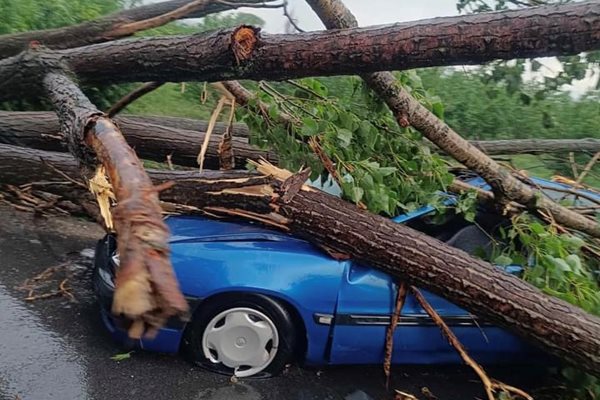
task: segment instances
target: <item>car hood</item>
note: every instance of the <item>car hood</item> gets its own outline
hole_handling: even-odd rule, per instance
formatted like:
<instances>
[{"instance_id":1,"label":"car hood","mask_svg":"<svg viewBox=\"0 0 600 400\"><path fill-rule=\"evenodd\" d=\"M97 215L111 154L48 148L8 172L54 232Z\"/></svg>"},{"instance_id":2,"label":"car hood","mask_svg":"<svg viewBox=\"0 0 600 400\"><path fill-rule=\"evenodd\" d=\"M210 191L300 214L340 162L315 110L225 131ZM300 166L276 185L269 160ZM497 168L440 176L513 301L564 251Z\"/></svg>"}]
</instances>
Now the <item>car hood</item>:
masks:
<instances>
[{"instance_id":1,"label":"car hood","mask_svg":"<svg viewBox=\"0 0 600 400\"><path fill-rule=\"evenodd\" d=\"M244 221L227 222L223 221L213 220L197 216L171 216L165 219L171 233L170 243L186 242L193 241L254 241L258 240L263 241L297 241L301 240L292 236L272 230L264 228L252 223Z\"/></svg>"}]
</instances>

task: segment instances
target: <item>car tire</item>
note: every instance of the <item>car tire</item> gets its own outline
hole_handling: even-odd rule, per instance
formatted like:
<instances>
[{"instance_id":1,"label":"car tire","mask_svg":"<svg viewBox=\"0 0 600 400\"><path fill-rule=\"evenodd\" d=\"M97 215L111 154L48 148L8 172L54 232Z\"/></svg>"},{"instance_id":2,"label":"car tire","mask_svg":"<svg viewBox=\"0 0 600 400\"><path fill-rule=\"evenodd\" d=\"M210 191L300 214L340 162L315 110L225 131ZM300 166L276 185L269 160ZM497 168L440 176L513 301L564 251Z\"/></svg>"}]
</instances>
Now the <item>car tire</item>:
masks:
<instances>
[{"instance_id":1,"label":"car tire","mask_svg":"<svg viewBox=\"0 0 600 400\"><path fill-rule=\"evenodd\" d=\"M182 354L196 364L214 372L241 377L263 378L277 375L293 358L297 343L297 333L291 316L282 304L272 298L258 294L241 293L243 294L226 295L201 303L192 320L185 331L182 343ZM237 363L243 363L242 359L260 360L252 365L239 365L237 370L231 367Z\"/></svg>"}]
</instances>

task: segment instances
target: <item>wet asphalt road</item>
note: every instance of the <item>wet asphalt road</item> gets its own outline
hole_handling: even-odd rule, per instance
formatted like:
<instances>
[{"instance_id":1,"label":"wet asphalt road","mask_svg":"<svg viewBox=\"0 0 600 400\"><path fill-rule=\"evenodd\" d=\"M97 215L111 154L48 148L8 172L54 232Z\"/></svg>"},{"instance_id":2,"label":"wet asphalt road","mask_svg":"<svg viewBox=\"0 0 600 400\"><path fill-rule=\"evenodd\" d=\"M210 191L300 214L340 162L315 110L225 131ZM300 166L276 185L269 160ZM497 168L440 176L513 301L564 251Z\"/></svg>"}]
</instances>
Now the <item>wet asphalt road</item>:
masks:
<instances>
[{"instance_id":1,"label":"wet asphalt road","mask_svg":"<svg viewBox=\"0 0 600 400\"><path fill-rule=\"evenodd\" d=\"M31 215L0 206L0 378L0 400L77 399L134 399L246 400L281 399L299 400L320 399L342 400L393 399L393 392L385 390L380 367L339 367L320 370L292 366L283 376L260 380L247 379L233 385L228 377L204 371L176 356L155 354L136 351L125 361L114 361L110 357L123 352L104 331L90 287L91 261L88 255L102 232L96 225L72 218L35 219ZM422 399L421 388L426 387L440 399L449 400L483 398L480 385L473 374L464 367L419 367L393 366L392 387L415 394ZM54 290L63 278L68 278L67 287L75 298L75 303L64 296L28 302L24 300L29 292L18 287L50 266L66 264L64 271L52 278L43 291ZM528 389L533 382L541 386L540 376L506 370L494 371L496 377Z\"/></svg>"}]
</instances>

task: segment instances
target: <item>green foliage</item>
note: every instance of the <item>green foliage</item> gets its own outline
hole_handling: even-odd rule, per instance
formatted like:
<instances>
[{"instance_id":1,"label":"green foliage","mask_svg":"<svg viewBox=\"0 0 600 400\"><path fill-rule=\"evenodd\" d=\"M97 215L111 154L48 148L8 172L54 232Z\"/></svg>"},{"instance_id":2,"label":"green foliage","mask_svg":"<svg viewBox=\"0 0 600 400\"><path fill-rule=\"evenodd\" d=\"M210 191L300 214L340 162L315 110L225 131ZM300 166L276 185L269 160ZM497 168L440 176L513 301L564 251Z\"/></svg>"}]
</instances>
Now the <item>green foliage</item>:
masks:
<instances>
[{"instance_id":1,"label":"green foliage","mask_svg":"<svg viewBox=\"0 0 600 400\"><path fill-rule=\"evenodd\" d=\"M249 25L261 27L265 24L264 20L253 14L241 12L226 14L212 14L205 17L196 23L184 23L176 21L160 27L137 33L136 36L151 36L186 35L213 30L219 29L236 27L242 25Z\"/></svg>"},{"instance_id":2,"label":"green foliage","mask_svg":"<svg viewBox=\"0 0 600 400\"><path fill-rule=\"evenodd\" d=\"M534 94L535 98L539 99L547 95L561 91L564 86L584 78L587 74L593 76L598 74L597 67L600 60L600 52L594 51L581 55L556 57L562 67L552 68L545 66L541 60L535 60L499 61L490 63L480 69L487 73L479 76L486 82L504 83L506 90L510 93L521 92L526 83L524 79L525 73L537 73L537 80L541 83ZM566 4L574 0L457 0L457 8L459 12L475 13L515 9L551 4ZM525 102L531 94L523 91L522 95ZM600 84L598 79L596 90Z\"/></svg>"},{"instance_id":3,"label":"green foliage","mask_svg":"<svg viewBox=\"0 0 600 400\"><path fill-rule=\"evenodd\" d=\"M0 0L0 34L14 33L23 31L53 28L70 25L97 18L103 15L117 11L130 3L123 0L56 0L52 1L38 0Z\"/></svg>"},{"instance_id":4,"label":"green foliage","mask_svg":"<svg viewBox=\"0 0 600 400\"><path fill-rule=\"evenodd\" d=\"M499 265L507 265L516 264L524 266L523 278L548 294L562 299L581 308L590 313L600 316L600 289L598 277L593 274L600 266L600 260L591 254L597 254L598 248L593 246L592 253L583 250L583 245L594 246L591 242L586 244L582 238L571 234L558 233L555 228L542 223L537 219L528 214L522 214L513 218L511 227L501 232L503 241L492 257L492 261ZM568 384L562 388L562 394L554 393L552 399L600 399L600 379L568 366L560 372Z\"/></svg>"},{"instance_id":5,"label":"green foliage","mask_svg":"<svg viewBox=\"0 0 600 400\"><path fill-rule=\"evenodd\" d=\"M124 353L122 353L115 354L115 355L110 357L111 360L116 361L123 361L131 358L131 354L134 352L132 351Z\"/></svg>"},{"instance_id":6,"label":"green foliage","mask_svg":"<svg viewBox=\"0 0 600 400\"><path fill-rule=\"evenodd\" d=\"M574 139L590 137L598 137L598 130L600 126L600 105L597 91L591 91L577 100L563 92L555 92L536 100L534 94L543 86L533 85L524 87L522 91L511 93L507 90L505 82L485 82L481 77L484 72L479 70L467 72L454 69L445 69L434 68L418 71L424 85L432 94L438 94L444 106L444 116L446 123L466 138L476 140L547 138ZM550 155L539 156L522 155L504 157L517 168L529 170L537 176L548 178L554 175L572 176L571 167L565 155ZM600 186L600 165L596 165L583 182L594 186ZM583 166L591 157L584 154L578 154L575 161ZM523 98L524 93L530 93L526 102Z\"/></svg>"},{"instance_id":7,"label":"green foliage","mask_svg":"<svg viewBox=\"0 0 600 400\"><path fill-rule=\"evenodd\" d=\"M598 260L591 257L581 249L585 242L579 237L569 234L559 233L552 227L542 223L528 214L522 214L513 218L510 229L503 231L503 237L508 245L502 248L499 255L495 257L494 262L505 265L516 264L525 266L524 279L538 287L546 293L576 305L590 313L600 315L600 287L592 272L599 267Z\"/></svg>"},{"instance_id":8,"label":"green foliage","mask_svg":"<svg viewBox=\"0 0 600 400\"><path fill-rule=\"evenodd\" d=\"M370 92L358 78L330 78L328 82L335 90L350 93L343 101L329 95L330 89L322 79L305 79L296 82L294 86L260 84L259 101L269 105L268 111L261 110L256 101L251 105L252 113L245 113L241 116L251 129L253 143L264 146L271 145L277 152L284 167L295 171L305 164L313 170L313 180L319 176L324 181L329 178L329 172L325 170L309 144L309 140L315 140L326 155L333 163L344 197L356 203L362 203L372 212L394 215L402 211L410 211L426 203L440 204L439 190L443 190L452 180L442 159L430 152L429 148L422 145L420 134L411 128L399 128L397 124L383 103ZM442 111L439 99L428 95L422 86L418 75L413 72L399 74L399 81L411 89L415 96L430 108L437 107L438 112ZM278 122L284 113L293 121L286 127Z\"/></svg>"}]
</instances>

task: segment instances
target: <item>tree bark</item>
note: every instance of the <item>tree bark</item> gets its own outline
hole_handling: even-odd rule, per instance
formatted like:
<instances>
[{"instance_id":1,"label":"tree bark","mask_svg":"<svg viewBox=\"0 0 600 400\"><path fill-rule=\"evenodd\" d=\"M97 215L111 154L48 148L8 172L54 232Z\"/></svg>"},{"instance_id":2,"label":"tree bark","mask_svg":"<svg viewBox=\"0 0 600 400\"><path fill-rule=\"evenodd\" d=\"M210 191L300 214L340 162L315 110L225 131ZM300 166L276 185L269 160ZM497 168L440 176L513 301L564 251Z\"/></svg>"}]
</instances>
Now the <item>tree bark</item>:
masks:
<instances>
[{"instance_id":1,"label":"tree bark","mask_svg":"<svg viewBox=\"0 0 600 400\"><path fill-rule=\"evenodd\" d=\"M196 159L204 136L207 123L203 121L163 117L148 118L153 121L169 124L173 121L180 126L193 127L199 131L167 127L144 122L146 117L135 117L123 116L115 119L129 145L134 148L139 157L164 163L169 155L174 164L191 167L198 167ZM60 132L60 127L58 119L54 114L46 112L6 112L0 111L0 143L31 147L38 149L54 151L67 151L63 136ZM234 124L233 129L234 138L232 140L236 168L244 168L248 159L256 160L263 158L277 164L278 158L274 153L258 149L248 144L247 139L235 137L239 131L247 135L247 127L242 124ZM205 167L212 169L219 169L219 158L218 149L220 138L227 128L227 124L220 123L215 126L205 158Z\"/></svg>"},{"instance_id":2,"label":"tree bark","mask_svg":"<svg viewBox=\"0 0 600 400\"><path fill-rule=\"evenodd\" d=\"M93 105L67 75L60 71L51 71L44 77L44 85L60 119L61 131L65 133L68 149L82 165L94 167L96 163L94 156L103 164L110 179L118 204L113 213L116 230L120 236L118 240L122 266L117 274L115 294L113 301L113 313L126 315L132 322L129 332L131 337L137 337L163 326L168 318L186 313L188 309L187 303L180 290L170 262L168 241L170 232L162 219L158 193L134 152L128 145L116 125Z\"/></svg>"},{"instance_id":3,"label":"tree bark","mask_svg":"<svg viewBox=\"0 0 600 400\"><path fill-rule=\"evenodd\" d=\"M121 29L124 25L145 20L169 13L192 2L192 0L171 0L129 9L122 11L91 21L72 26L60 28L11 34L0 35L0 59L13 56L25 50L31 41L36 41L49 48L58 49L66 49L104 42L132 35L135 31L125 31ZM214 13L238 8L248 4L260 4L263 0L233 0L226 2L214 1L208 2L204 7L185 15L185 18L199 18Z\"/></svg>"},{"instance_id":4,"label":"tree bark","mask_svg":"<svg viewBox=\"0 0 600 400\"><path fill-rule=\"evenodd\" d=\"M249 218L292 233L318 245L351 256L359 262L371 265L401 279L442 296L478 315L482 316L531 340L550 352L595 374L600 372L600 320L561 300L546 295L517 277L505 273L498 268L414 230L385 218L368 213L349 203L315 189L291 184L294 180L281 181L292 174L281 174L281 170L259 169L263 176L243 171L212 171L200 176L195 173L176 171L149 171L156 184L171 179L177 184L160 193L164 201L185 205L211 213ZM64 171L76 172L76 162L65 153L51 153L0 144L0 180L7 183L22 184L43 174L45 179L51 179L52 170L40 159L49 160ZM27 165L27 170L35 170L36 174L27 177L15 172L15 165ZM55 175L53 179L62 180L61 176ZM302 184L303 178L296 181Z\"/></svg>"},{"instance_id":5,"label":"tree bark","mask_svg":"<svg viewBox=\"0 0 600 400\"><path fill-rule=\"evenodd\" d=\"M596 237L600 237L600 224L560 205L543 196L538 190L534 190L520 182L505 169L454 131L406 91L390 72L379 72L372 74L365 74L361 76L373 90L384 100L395 116L401 126L411 125L442 150L470 169L477 173L490 184L498 200L503 201L504 198L521 204L534 211L541 210L549 212L558 223ZM353 28L357 26L357 21L341 0L306 0L324 22L327 28ZM506 19L502 22L498 19L494 21L494 17L510 15L503 13L477 14L486 15L488 24L511 24ZM558 8L547 8L552 6L528 9L537 10L534 15L543 10L550 15L556 15ZM481 31L476 36L483 40L486 49L490 38L498 37L483 35ZM522 19L513 22L511 29L525 28ZM469 32L469 28L454 28L462 33L467 33L466 39L475 33ZM586 7L600 6L600 2L576 3ZM513 32L514 38L524 39L524 31ZM551 41L553 49L559 49L561 41L555 42ZM480 27L485 31L495 28ZM512 56L520 54L518 50L512 49L517 51ZM592 15L597 12L590 9ZM497 42L490 40L492 45Z\"/></svg>"},{"instance_id":6,"label":"tree bark","mask_svg":"<svg viewBox=\"0 0 600 400\"><path fill-rule=\"evenodd\" d=\"M583 138L581 139L523 139L470 141L471 144L483 152L489 155L533 154L565 153L574 152L597 153L600 149L600 139L590 138Z\"/></svg>"},{"instance_id":7,"label":"tree bark","mask_svg":"<svg viewBox=\"0 0 600 400\"><path fill-rule=\"evenodd\" d=\"M258 29L246 27L216 31L190 36L125 40L58 51L45 57L45 62L66 65L85 83L100 84L139 81L218 81L241 78L274 80L301 77L351 74L442 65L478 64L497 59L501 59L574 54L600 48L600 2L589 1L555 6L548 6L492 13L440 18L376 27L285 35L258 35ZM26 61L26 56L22 55L0 60L0 100L34 95L38 78Z\"/></svg>"},{"instance_id":8,"label":"tree bark","mask_svg":"<svg viewBox=\"0 0 600 400\"><path fill-rule=\"evenodd\" d=\"M64 202L71 202L63 208L77 215L86 215L100 222L97 202L87 188L83 180L79 178L81 172L78 162L69 153L38 150L6 144L0 144L0 192L8 192L5 185L11 185L19 187L30 186L34 195L41 192L54 194L58 196L58 205ZM194 190L201 191L218 188L218 181L225 181L231 187L233 181L240 179L246 180L251 177L256 176L256 183L263 182L263 178L252 172L245 170L213 171L207 170L200 173L196 171L176 171L147 169L146 171L153 182L158 185L170 182L176 182L190 192ZM161 207L166 212L203 213L198 209L173 203L174 198L182 197L162 193Z\"/></svg>"}]
</instances>

